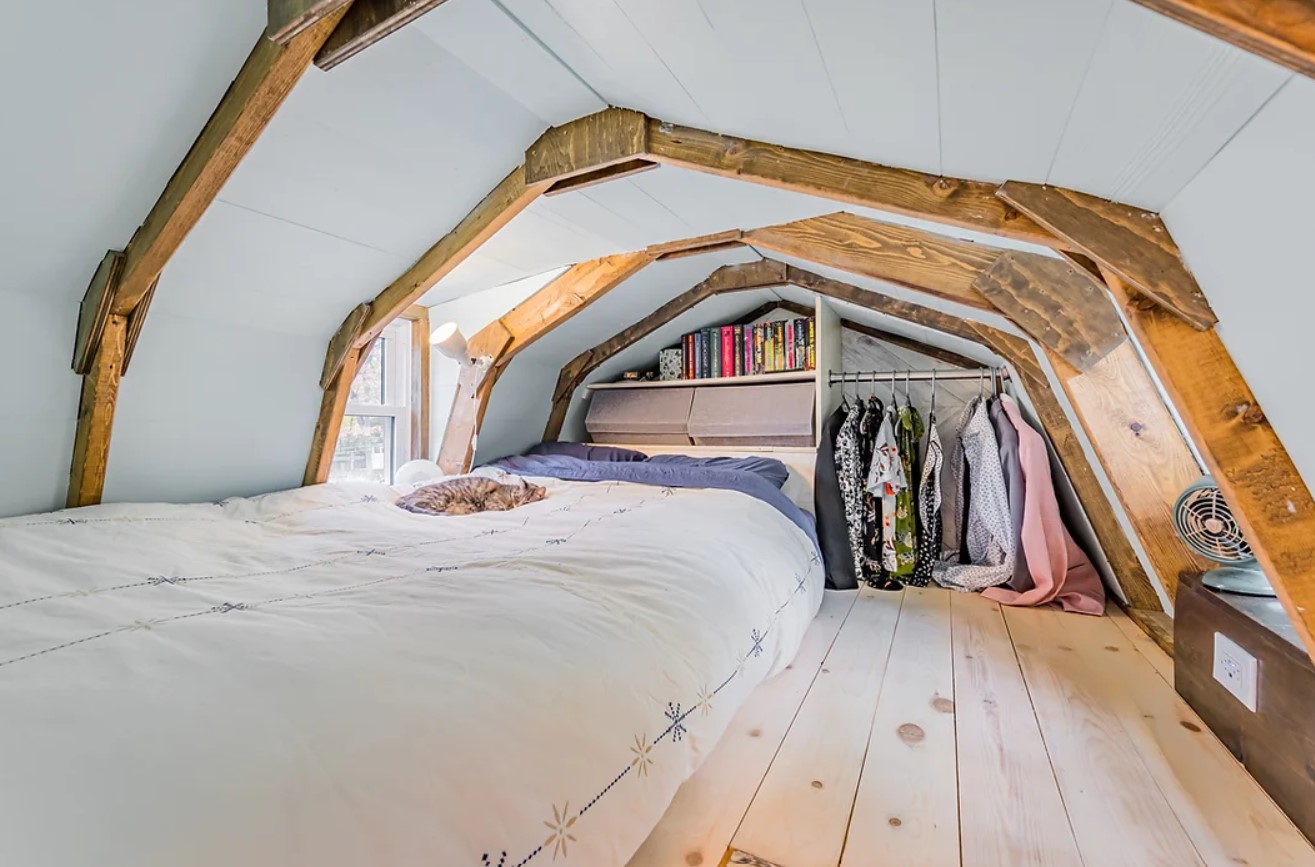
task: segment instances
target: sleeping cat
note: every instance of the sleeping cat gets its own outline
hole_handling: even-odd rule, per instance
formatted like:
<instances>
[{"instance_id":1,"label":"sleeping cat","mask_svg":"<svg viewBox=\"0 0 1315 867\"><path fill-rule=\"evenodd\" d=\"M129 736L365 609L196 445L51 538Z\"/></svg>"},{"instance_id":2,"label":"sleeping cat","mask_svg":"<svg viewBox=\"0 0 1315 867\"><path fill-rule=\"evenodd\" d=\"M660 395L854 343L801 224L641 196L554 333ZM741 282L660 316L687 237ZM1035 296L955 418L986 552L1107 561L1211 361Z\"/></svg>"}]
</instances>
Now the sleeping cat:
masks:
<instances>
[{"instance_id":1,"label":"sleeping cat","mask_svg":"<svg viewBox=\"0 0 1315 867\"><path fill-rule=\"evenodd\" d=\"M422 514L452 516L473 514L488 511L505 511L544 499L546 492L544 487L524 482L520 484L501 484L496 480L480 476L464 476L420 488L396 501L398 506L409 511Z\"/></svg>"}]
</instances>

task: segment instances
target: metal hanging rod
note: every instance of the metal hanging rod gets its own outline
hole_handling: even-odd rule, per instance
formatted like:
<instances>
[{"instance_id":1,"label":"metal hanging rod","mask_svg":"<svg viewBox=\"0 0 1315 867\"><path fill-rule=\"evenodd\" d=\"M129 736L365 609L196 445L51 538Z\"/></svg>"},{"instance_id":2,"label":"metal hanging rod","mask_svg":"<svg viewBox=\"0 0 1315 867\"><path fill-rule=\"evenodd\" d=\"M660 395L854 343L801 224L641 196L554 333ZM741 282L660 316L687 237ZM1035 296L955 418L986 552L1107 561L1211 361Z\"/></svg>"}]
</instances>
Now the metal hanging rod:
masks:
<instances>
[{"instance_id":1,"label":"metal hanging rod","mask_svg":"<svg viewBox=\"0 0 1315 867\"><path fill-rule=\"evenodd\" d=\"M893 377L897 383L934 380L940 382L989 379L993 376L1008 380L1009 374L1007 368L984 367L972 369L926 370L904 370L837 372L833 370L829 371L829 385L847 382L856 383L887 382Z\"/></svg>"}]
</instances>

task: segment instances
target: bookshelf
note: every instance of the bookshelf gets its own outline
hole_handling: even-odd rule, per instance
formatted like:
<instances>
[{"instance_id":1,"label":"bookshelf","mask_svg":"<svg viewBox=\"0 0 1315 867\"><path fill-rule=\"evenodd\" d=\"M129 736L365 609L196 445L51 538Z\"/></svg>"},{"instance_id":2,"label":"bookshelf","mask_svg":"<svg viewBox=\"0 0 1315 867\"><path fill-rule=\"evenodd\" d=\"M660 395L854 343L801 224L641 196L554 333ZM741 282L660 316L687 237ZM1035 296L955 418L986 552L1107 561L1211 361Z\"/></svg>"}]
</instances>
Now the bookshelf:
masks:
<instances>
[{"instance_id":1,"label":"bookshelf","mask_svg":"<svg viewBox=\"0 0 1315 867\"><path fill-rule=\"evenodd\" d=\"M623 392L635 395L637 401L644 392L659 392L664 396L660 404L645 400L649 407L663 406L663 418L669 416L678 421L699 403L695 395L688 401L677 397L691 389L750 388L789 383L812 383L814 395L808 424L813 428L813 444L810 449L800 445L787 447L812 451L827 419L839 403L840 390L829 385L829 373L843 367L841 320L839 314L830 301L819 296L815 298L815 367L810 370L795 370L728 377L591 383L586 386L588 393ZM764 432L774 428L786 416L764 418ZM768 405L775 406L782 394L768 390L763 393ZM788 417L798 419L799 401L788 401ZM756 444L756 450L767 450L774 447L766 444ZM745 442L738 447L755 451L755 446ZM609 405L623 398L619 394L609 398ZM654 439L639 441L654 444ZM724 450L731 445L714 447ZM653 424L650 417L644 424ZM692 447L687 443L682 448Z\"/></svg>"},{"instance_id":2,"label":"bookshelf","mask_svg":"<svg viewBox=\"0 0 1315 867\"><path fill-rule=\"evenodd\" d=\"M816 370L804 370L731 377L727 377L657 381L624 381L608 383L594 383L587 386L589 391L600 390L643 388L687 388L717 386L733 386L785 382L799 382L816 381Z\"/></svg>"}]
</instances>

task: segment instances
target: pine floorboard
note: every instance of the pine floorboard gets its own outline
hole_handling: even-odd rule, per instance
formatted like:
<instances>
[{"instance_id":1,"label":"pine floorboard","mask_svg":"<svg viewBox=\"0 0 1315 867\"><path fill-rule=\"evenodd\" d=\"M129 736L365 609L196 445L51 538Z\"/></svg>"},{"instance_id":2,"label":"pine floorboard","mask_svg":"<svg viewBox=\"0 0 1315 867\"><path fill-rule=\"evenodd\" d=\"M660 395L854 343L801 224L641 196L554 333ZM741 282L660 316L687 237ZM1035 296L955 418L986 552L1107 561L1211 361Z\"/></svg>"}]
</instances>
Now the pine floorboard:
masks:
<instances>
[{"instance_id":1,"label":"pine floorboard","mask_svg":"<svg viewBox=\"0 0 1315 867\"><path fill-rule=\"evenodd\" d=\"M1315 850L1172 689L1172 660L1116 608L1103 618L1001 606L974 596L933 589L829 593L794 665L755 692L702 768L682 787L673 804L629 867L691 867L738 864L810 867L1097 865L1315 865Z\"/></svg>"}]
</instances>

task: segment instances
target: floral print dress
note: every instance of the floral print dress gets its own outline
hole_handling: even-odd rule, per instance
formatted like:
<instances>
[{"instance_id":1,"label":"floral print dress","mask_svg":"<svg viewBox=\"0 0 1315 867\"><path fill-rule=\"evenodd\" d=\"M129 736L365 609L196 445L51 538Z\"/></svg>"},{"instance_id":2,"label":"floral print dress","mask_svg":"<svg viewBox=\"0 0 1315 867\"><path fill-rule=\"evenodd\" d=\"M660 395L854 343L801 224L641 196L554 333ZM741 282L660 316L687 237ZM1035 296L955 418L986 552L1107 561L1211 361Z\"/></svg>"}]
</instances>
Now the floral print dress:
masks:
<instances>
[{"instance_id":1,"label":"floral print dress","mask_svg":"<svg viewBox=\"0 0 1315 867\"><path fill-rule=\"evenodd\" d=\"M898 572L900 564L897 552L899 525L898 514L900 494L906 489L908 483L896 436L897 409L892 405L883 414L875 445L866 485L868 492L880 499L882 519L881 565L884 572L893 576Z\"/></svg>"},{"instance_id":2,"label":"floral print dress","mask_svg":"<svg viewBox=\"0 0 1315 867\"><path fill-rule=\"evenodd\" d=\"M863 544L866 569L863 579L868 586L883 587L882 543L883 535L881 501L863 484ZM870 467L873 457L884 408L880 400L873 396L868 399L866 411L860 424L860 445L862 468Z\"/></svg>"}]
</instances>

